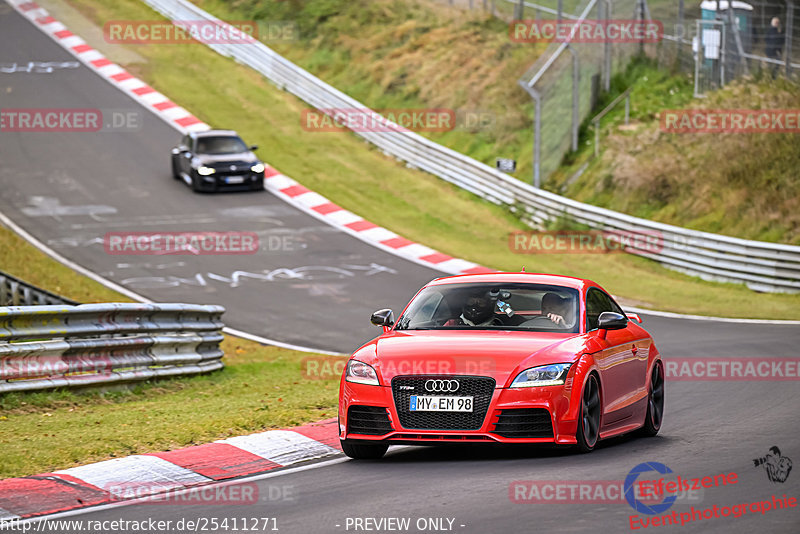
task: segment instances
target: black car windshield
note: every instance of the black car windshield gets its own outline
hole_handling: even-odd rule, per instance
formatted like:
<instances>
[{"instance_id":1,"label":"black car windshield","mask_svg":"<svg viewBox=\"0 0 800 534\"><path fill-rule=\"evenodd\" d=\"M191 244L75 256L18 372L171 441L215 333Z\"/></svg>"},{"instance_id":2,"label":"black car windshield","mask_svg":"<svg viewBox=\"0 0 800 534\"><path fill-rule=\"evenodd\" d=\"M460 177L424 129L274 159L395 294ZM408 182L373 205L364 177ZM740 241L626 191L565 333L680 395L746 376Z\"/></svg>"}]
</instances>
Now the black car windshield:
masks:
<instances>
[{"instance_id":1,"label":"black car windshield","mask_svg":"<svg viewBox=\"0 0 800 534\"><path fill-rule=\"evenodd\" d=\"M216 136L214 137L202 137L197 139L197 148L196 153L212 155L233 154L247 152L249 149L242 139L237 136Z\"/></svg>"},{"instance_id":2,"label":"black car windshield","mask_svg":"<svg viewBox=\"0 0 800 534\"><path fill-rule=\"evenodd\" d=\"M484 284L446 284L430 286L421 291L412 301L397 322L396 330L468 329L542 331L565 333L577 333L579 329L578 312L578 291L569 287L523 283L496 283Z\"/></svg>"}]
</instances>

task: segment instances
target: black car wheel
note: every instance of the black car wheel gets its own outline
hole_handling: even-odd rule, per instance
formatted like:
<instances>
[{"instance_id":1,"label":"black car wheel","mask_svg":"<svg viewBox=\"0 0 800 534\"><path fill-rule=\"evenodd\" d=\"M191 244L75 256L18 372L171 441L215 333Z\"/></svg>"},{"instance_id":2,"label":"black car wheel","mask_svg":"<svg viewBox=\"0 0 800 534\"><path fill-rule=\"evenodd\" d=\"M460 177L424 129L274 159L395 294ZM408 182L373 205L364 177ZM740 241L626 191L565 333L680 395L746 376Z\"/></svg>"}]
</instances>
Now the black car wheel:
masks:
<instances>
[{"instance_id":1,"label":"black car wheel","mask_svg":"<svg viewBox=\"0 0 800 534\"><path fill-rule=\"evenodd\" d=\"M340 440L343 452L349 457L355 459L372 460L381 459L388 449L388 445L382 444L356 443L346 440Z\"/></svg>"},{"instance_id":2,"label":"black car wheel","mask_svg":"<svg viewBox=\"0 0 800 534\"><path fill-rule=\"evenodd\" d=\"M648 407L644 425L641 430L641 434L648 437L654 437L659 431L662 423L664 404L664 376L663 369L659 361L657 362L652 373L649 386Z\"/></svg>"},{"instance_id":3,"label":"black car wheel","mask_svg":"<svg viewBox=\"0 0 800 534\"><path fill-rule=\"evenodd\" d=\"M172 174L174 179L179 180L181 179L181 176L179 172L174 158L172 158L171 161Z\"/></svg>"},{"instance_id":4,"label":"black car wheel","mask_svg":"<svg viewBox=\"0 0 800 534\"><path fill-rule=\"evenodd\" d=\"M576 437L578 451L584 453L592 451L597 443L599 437L599 433L601 409L599 386L595 375L590 374L587 380L581 402L581 407L578 419L578 428Z\"/></svg>"}]
</instances>

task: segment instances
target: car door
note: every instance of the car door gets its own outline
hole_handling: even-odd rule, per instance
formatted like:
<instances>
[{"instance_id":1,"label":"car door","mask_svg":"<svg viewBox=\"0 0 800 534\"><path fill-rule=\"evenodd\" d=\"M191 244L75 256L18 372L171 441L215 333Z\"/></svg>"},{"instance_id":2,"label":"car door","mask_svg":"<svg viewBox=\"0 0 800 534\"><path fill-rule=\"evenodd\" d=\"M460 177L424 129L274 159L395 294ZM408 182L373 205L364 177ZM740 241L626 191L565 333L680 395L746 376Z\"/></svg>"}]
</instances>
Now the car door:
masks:
<instances>
[{"instance_id":1,"label":"car door","mask_svg":"<svg viewBox=\"0 0 800 534\"><path fill-rule=\"evenodd\" d=\"M596 331L602 349L594 355L600 372L603 402L603 415L602 430L608 430L614 427L627 424L634 413L641 396L641 376L645 375L640 358L644 358L644 365L646 366L646 350L640 351L630 327L617 330L606 330L603 340L598 327L599 315L604 312L624 313L608 294L596 287L590 287L586 294L586 332Z\"/></svg>"}]
</instances>

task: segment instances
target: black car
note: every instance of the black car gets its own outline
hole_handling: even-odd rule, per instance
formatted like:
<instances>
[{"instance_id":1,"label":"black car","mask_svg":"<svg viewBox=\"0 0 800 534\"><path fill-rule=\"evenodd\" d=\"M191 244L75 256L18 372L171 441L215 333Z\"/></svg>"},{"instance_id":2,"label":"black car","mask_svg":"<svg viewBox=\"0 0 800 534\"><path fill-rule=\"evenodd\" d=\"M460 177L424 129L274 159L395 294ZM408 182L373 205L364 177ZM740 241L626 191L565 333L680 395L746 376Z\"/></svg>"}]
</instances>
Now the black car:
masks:
<instances>
[{"instance_id":1,"label":"black car","mask_svg":"<svg viewBox=\"0 0 800 534\"><path fill-rule=\"evenodd\" d=\"M196 192L235 189L264 190L264 165L253 152L258 146L247 146L234 130L211 130L200 132L191 132L183 137L180 145L172 149L171 165L173 177L187 183Z\"/></svg>"}]
</instances>

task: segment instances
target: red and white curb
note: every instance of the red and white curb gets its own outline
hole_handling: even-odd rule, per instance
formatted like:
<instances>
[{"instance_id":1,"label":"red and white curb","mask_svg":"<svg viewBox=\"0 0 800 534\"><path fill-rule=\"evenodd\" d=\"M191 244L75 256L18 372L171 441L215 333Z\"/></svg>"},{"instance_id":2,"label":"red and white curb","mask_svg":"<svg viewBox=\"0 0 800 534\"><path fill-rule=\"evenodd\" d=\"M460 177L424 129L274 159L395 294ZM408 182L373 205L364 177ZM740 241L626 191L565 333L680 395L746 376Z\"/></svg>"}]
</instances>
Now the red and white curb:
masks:
<instances>
[{"instance_id":1,"label":"red and white curb","mask_svg":"<svg viewBox=\"0 0 800 534\"><path fill-rule=\"evenodd\" d=\"M351 212L340 207L268 165L265 172L265 187L278 197L304 212L373 246L419 264L450 274L475 274L495 271L462 259L457 259L405 238L391 231L376 225ZM6 0L18 11L84 64L182 133L207 130L211 127L150 86L107 58L69 30L35 2L24 0Z\"/></svg>"},{"instance_id":2,"label":"red and white curb","mask_svg":"<svg viewBox=\"0 0 800 534\"><path fill-rule=\"evenodd\" d=\"M0 523L104 504L163 494L170 495L180 491L240 477L253 475L311 460L335 456L341 454L336 418L287 430L274 430L161 453L134 455L33 476L0 480ZM195 504L220 504L207 501L214 498L215 492Z\"/></svg>"}]
</instances>

